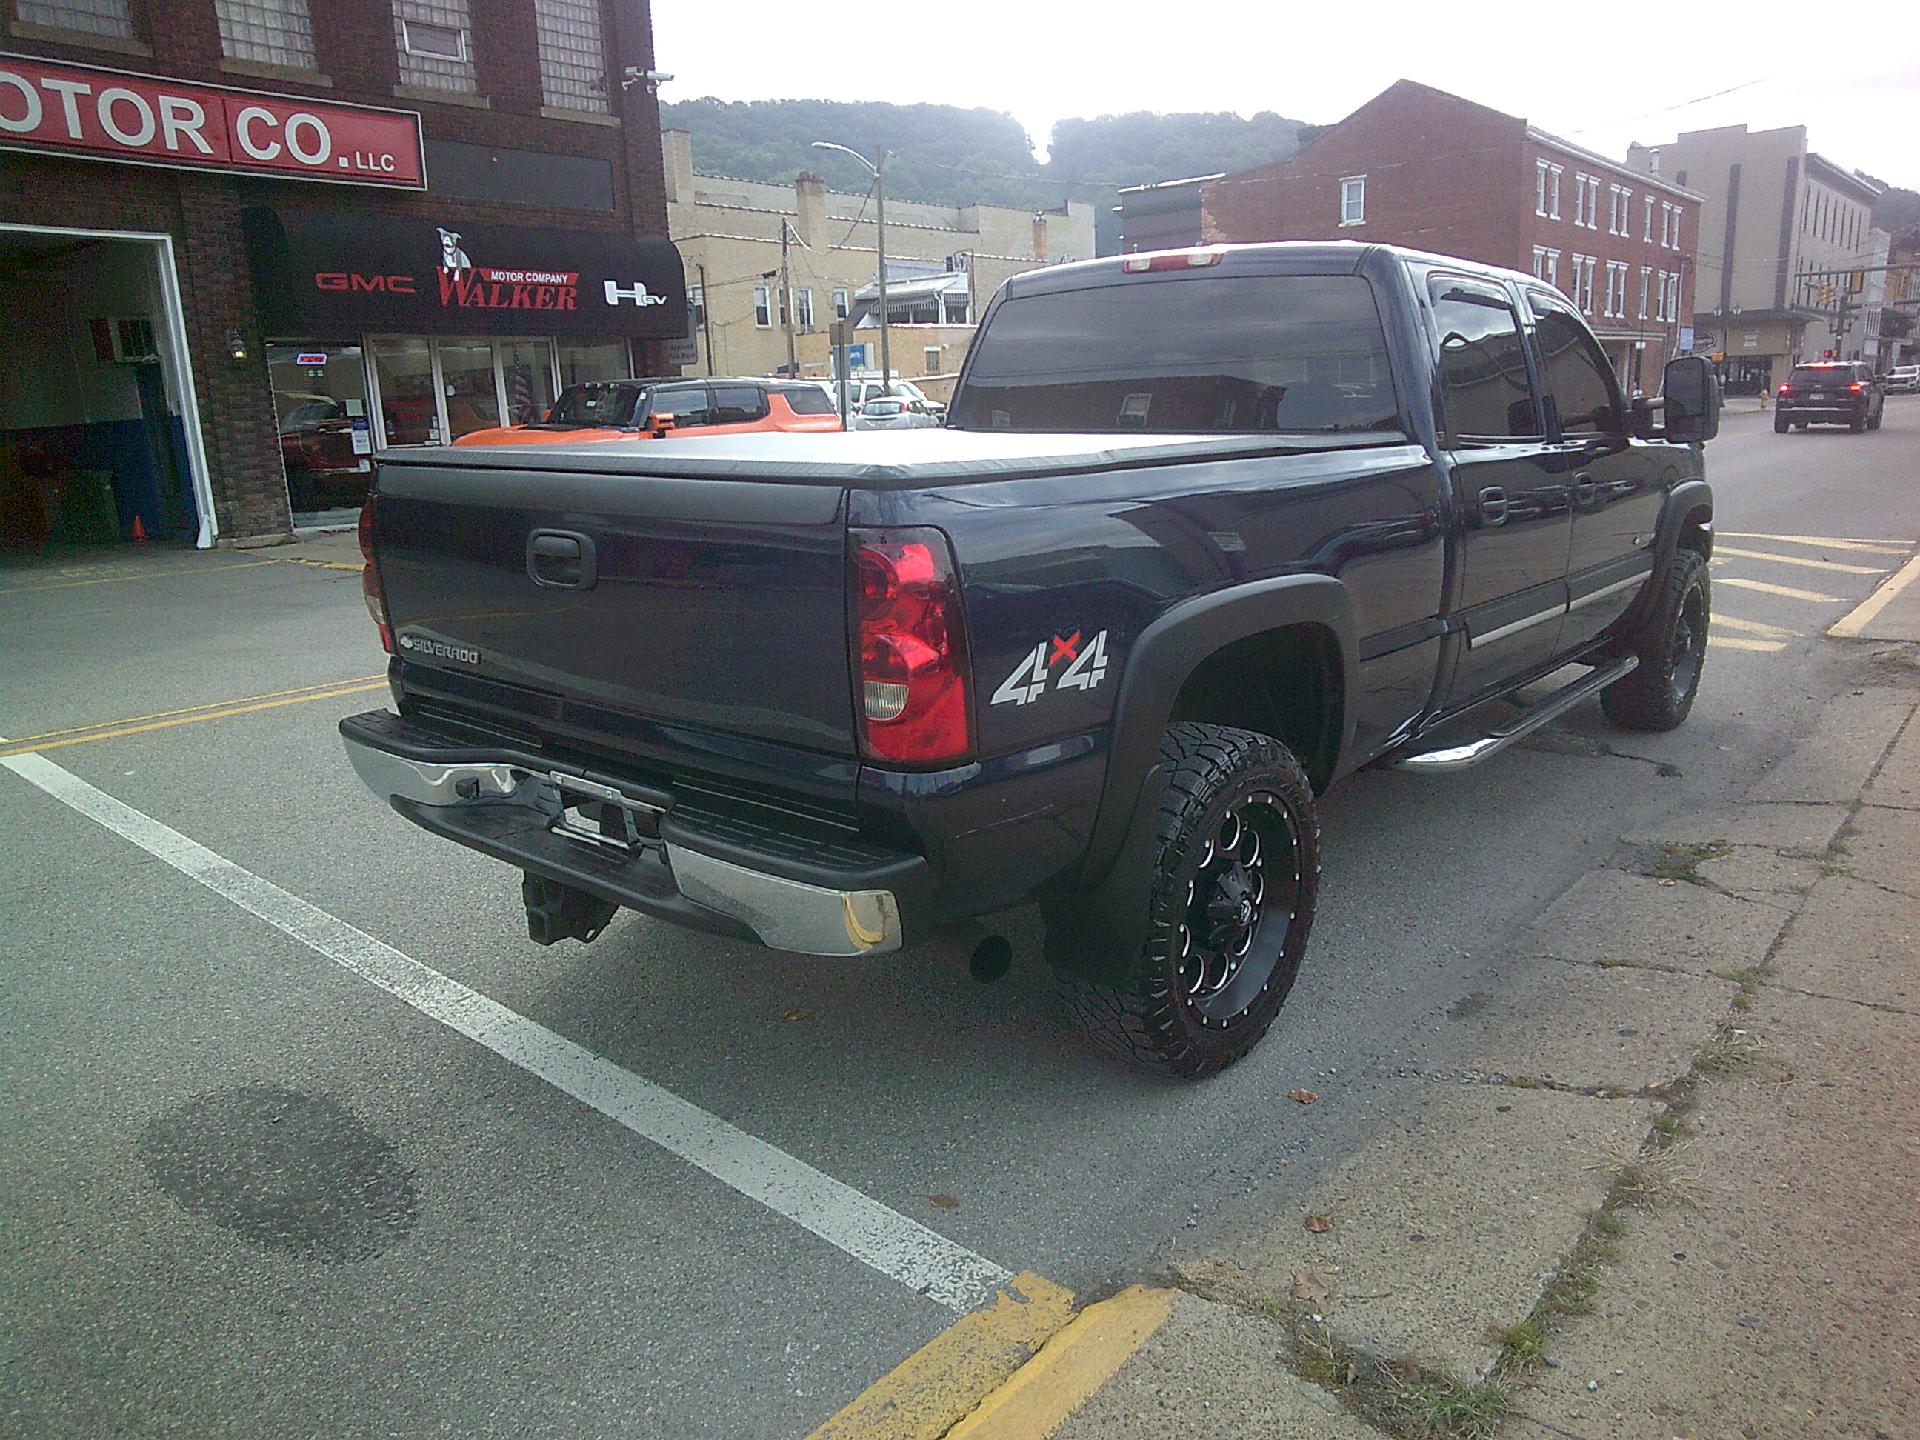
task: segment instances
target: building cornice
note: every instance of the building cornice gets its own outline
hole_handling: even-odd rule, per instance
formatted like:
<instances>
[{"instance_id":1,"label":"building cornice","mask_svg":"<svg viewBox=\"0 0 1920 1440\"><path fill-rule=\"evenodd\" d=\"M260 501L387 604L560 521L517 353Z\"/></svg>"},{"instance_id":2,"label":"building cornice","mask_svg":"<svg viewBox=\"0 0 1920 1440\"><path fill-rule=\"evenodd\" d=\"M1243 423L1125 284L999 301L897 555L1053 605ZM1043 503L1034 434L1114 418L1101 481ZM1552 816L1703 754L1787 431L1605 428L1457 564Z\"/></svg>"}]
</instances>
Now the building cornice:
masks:
<instances>
[{"instance_id":1,"label":"building cornice","mask_svg":"<svg viewBox=\"0 0 1920 1440\"><path fill-rule=\"evenodd\" d=\"M1637 182L1698 203L1704 203L1707 197L1703 194L1648 172L1632 169L1623 162L1610 159L1529 124L1526 130L1527 139L1539 144L1554 147L1591 165Z\"/></svg>"}]
</instances>

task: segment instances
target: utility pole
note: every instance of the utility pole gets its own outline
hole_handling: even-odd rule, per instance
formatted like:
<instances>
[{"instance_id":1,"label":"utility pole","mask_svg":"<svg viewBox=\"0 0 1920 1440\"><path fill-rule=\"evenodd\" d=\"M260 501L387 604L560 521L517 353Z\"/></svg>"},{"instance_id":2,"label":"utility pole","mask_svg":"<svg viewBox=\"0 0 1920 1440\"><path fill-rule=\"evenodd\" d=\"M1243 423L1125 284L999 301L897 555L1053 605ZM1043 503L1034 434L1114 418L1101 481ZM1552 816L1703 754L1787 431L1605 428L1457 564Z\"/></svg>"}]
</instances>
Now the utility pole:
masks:
<instances>
[{"instance_id":1,"label":"utility pole","mask_svg":"<svg viewBox=\"0 0 1920 1440\"><path fill-rule=\"evenodd\" d=\"M715 360L713 349L710 296L707 287L704 263L697 263L696 270L699 277L701 296L701 326L704 338L707 372L710 379L715 373Z\"/></svg>"},{"instance_id":2,"label":"utility pole","mask_svg":"<svg viewBox=\"0 0 1920 1440\"><path fill-rule=\"evenodd\" d=\"M859 152L837 142L812 142L812 147L844 153L860 161L874 177L878 258L877 277L879 301L880 358L883 383L891 383L891 374L888 328L888 287L886 259L884 164L890 153L883 147L877 151L877 160L869 160Z\"/></svg>"},{"instance_id":3,"label":"utility pole","mask_svg":"<svg viewBox=\"0 0 1920 1440\"><path fill-rule=\"evenodd\" d=\"M888 393L892 379L890 363L889 334L889 313L885 213L884 170L887 151L881 147L874 169L876 196L878 267L880 367L883 393Z\"/></svg>"},{"instance_id":4,"label":"utility pole","mask_svg":"<svg viewBox=\"0 0 1920 1440\"><path fill-rule=\"evenodd\" d=\"M794 323L794 300L789 261L789 239L791 228L783 216L781 220L780 251L780 310L785 337L787 360L786 374L791 378L797 378L799 374Z\"/></svg>"}]
</instances>

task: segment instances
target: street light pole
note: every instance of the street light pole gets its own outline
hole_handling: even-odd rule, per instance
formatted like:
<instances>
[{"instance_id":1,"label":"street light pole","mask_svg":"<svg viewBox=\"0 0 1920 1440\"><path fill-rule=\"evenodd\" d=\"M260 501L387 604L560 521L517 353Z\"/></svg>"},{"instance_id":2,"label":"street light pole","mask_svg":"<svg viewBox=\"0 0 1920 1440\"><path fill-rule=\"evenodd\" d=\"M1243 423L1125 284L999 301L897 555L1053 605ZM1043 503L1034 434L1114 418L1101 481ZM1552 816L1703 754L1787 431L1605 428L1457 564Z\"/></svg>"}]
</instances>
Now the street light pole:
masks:
<instances>
[{"instance_id":1,"label":"street light pole","mask_svg":"<svg viewBox=\"0 0 1920 1440\"><path fill-rule=\"evenodd\" d=\"M879 149L877 161L869 160L860 152L833 142L812 142L812 148L835 151L846 154L860 161L874 177L878 258L877 277L879 302L880 364L883 386L891 383L891 375L888 324L888 284L886 266L885 200L884 191L884 165L890 151Z\"/></svg>"}]
</instances>

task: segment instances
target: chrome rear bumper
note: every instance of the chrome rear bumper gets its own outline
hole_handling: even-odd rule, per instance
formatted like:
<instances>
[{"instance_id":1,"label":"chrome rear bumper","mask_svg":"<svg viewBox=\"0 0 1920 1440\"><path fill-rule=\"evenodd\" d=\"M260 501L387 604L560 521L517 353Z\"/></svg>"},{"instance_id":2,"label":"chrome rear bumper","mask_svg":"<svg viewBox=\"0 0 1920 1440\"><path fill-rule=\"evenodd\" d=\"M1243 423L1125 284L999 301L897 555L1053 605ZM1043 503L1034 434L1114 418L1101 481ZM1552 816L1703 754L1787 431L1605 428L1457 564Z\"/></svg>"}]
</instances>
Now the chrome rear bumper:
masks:
<instances>
[{"instance_id":1,"label":"chrome rear bumper","mask_svg":"<svg viewBox=\"0 0 1920 1440\"><path fill-rule=\"evenodd\" d=\"M382 740L400 721L385 711L342 721L341 731L348 757L364 784L403 815L430 830L527 869L662 919L730 933L744 930L772 949L817 956L856 956L894 952L902 943L901 906L893 889L813 884L743 864L737 846L729 859L700 849L698 833L661 822L662 808L605 782L503 757L430 758L399 753ZM606 802L649 816L662 837L630 847L597 842L563 823L566 808L584 799ZM734 923L712 925L698 910Z\"/></svg>"}]
</instances>

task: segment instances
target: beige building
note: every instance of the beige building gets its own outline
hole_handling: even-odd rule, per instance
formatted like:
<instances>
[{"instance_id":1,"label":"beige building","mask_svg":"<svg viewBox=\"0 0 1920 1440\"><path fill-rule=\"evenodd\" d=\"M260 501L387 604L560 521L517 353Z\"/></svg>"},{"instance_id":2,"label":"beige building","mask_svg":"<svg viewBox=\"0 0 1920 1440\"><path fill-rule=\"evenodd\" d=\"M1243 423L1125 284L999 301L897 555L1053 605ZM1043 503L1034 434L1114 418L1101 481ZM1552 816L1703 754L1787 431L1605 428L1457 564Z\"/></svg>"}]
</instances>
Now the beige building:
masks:
<instances>
[{"instance_id":1,"label":"beige building","mask_svg":"<svg viewBox=\"0 0 1920 1440\"><path fill-rule=\"evenodd\" d=\"M1816 358L1837 342L1831 326L1841 298L1858 303L1866 290L1874 247L1870 213L1880 187L1809 150L1804 125L1755 132L1740 125L1683 133L1666 145L1630 147L1628 165L1645 173L1659 175L1705 195L1698 236L1694 316L1696 349L1724 356L1723 370L1730 392L1755 391L1777 384L1794 361ZM1860 338L1856 330L1845 347L1851 350Z\"/></svg>"},{"instance_id":2,"label":"beige building","mask_svg":"<svg viewBox=\"0 0 1920 1440\"><path fill-rule=\"evenodd\" d=\"M803 376L829 375L828 328L837 316L853 314L866 349L863 368L878 369L877 242L874 207L869 197L828 191L818 175L802 174L789 186L696 173L689 133L671 129L662 133L669 232L682 257L695 319L697 356L687 373L772 374L789 364L789 320L793 359ZM1012 274L1094 255L1094 209L1081 201L1044 213L993 205L941 206L887 198L887 219L891 368L904 380L957 370L979 316L999 284ZM783 299L780 278L784 230L789 294Z\"/></svg>"}]
</instances>

